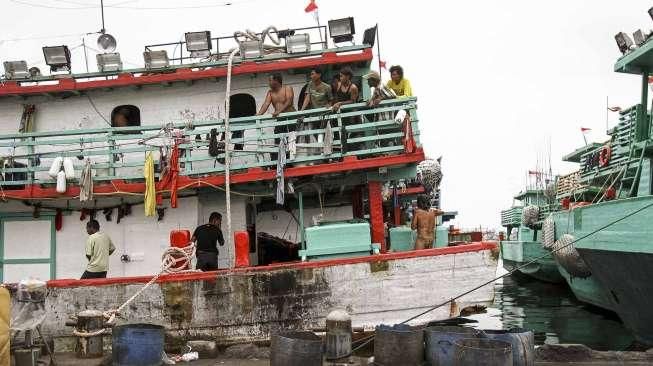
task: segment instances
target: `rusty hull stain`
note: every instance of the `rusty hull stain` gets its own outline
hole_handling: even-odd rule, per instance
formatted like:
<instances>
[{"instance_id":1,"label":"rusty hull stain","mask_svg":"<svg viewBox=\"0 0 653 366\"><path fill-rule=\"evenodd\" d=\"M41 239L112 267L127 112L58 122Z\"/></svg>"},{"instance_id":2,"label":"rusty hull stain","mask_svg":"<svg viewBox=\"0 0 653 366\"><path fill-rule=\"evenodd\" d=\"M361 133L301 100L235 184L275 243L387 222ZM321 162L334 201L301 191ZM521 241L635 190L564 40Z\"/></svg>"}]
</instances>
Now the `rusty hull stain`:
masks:
<instances>
[{"instance_id":1,"label":"rusty hull stain","mask_svg":"<svg viewBox=\"0 0 653 366\"><path fill-rule=\"evenodd\" d=\"M369 262L370 268L371 273L386 271L389 269L389 265L388 261L376 261L374 262Z\"/></svg>"},{"instance_id":2,"label":"rusty hull stain","mask_svg":"<svg viewBox=\"0 0 653 366\"><path fill-rule=\"evenodd\" d=\"M188 283L182 282L170 282L161 284L161 288L164 301L164 312L170 319L170 323L175 325L179 328L190 325L193 319L193 293L192 288Z\"/></svg>"}]
</instances>

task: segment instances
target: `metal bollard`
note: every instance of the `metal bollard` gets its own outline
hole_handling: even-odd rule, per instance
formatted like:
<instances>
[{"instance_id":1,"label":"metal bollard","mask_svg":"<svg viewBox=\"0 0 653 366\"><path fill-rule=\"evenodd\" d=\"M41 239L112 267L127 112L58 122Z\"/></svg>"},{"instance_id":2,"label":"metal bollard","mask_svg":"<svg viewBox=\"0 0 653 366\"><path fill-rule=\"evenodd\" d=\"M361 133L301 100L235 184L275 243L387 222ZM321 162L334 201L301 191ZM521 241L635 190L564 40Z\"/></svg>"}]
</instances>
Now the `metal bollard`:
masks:
<instances>
[{"instance_id":1,"label":"metal bollard","mask_svg":"<svg viewBox=\"0 0 653 366\"><path fill-rule=\"evenodd\" d=\"M97 310L87 310L80 312L77 316L77 321L74 333L77 337L76 350L76 354L78 358L96 358L104 356L103 355L104 316L102 312Z\"/></svg>"},{"instance_id":2,"label":"metal bollard","mask_svg":"<svg viewBox=\"0 0 653 366\"><path fill-rule=\"evenodd\" d=\"M327 315L326 322L326 360L337 360L344 359L345 362L351 352L352 338L352 326L351 317L345 310L335 310Z\"/></svg>"}]
</instances>

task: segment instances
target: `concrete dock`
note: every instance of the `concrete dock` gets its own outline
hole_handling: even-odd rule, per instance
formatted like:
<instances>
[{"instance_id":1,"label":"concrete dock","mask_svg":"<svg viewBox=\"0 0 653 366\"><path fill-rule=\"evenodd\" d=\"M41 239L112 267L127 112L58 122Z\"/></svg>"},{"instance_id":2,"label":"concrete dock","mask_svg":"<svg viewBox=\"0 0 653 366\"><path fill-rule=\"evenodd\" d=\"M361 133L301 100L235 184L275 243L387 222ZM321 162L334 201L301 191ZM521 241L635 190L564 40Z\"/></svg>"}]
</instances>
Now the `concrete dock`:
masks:
<instances>
[{"instance_id":1,"label":"concrete dock","mask_svg":"<svg viewBox=\"0 0 653 366\"><path fill-rule=\"evenodd\" d=\"M543 345L536 348L536 366L551 366L568 365L585 366L608 365L626 365L633 366L653 364L653 349L644 352L622 351L594 351L583 345ZM199 366L265 366L270 364L269 355L269 348L249 345L245 347L240 347L240 352L248 352L243 354L228 349L219 354L216 358L198 360L187 363L182 362L178 363ZM56 354L57 366L107 366L111 365L109 352L104 358L92 359L77 359L73 353ZM339 363L325 362L323 366L368 366L373 361L373 357L352 357L351 362L347 364ZM49 365L49 360L43 357L43 365Z\"/></svg>"}]
</instances>

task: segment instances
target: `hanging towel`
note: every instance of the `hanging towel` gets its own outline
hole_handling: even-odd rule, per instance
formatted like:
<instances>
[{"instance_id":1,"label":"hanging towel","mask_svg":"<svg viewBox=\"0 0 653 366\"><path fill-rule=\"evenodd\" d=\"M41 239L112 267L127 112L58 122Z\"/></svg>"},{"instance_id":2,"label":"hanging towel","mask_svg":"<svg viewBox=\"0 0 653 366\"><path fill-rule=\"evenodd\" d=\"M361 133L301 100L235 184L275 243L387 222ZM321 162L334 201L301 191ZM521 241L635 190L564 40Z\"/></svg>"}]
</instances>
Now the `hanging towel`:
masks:
<instances>
[{"instance_id":1,"label":"hanging towel","mask_svg":"<svg viewBox=\"0 0 653 366\"><path fill-rule=\"evenodd\" d=\"M88 157L85 162L85 165L80 176L79 184L80 186L80 192L79 196L80 202L84 202L93 199L93 182L92 175L91 162Z\"/></svg>"},{"instance_id":2,"label":"hanging towel","mask_svg":"<svg viewBox=\"0 0 653 366\"><path fill-rule=\"evenodd\" d=\"M55 219L54 220L55 226L55 230L60 232L63 226L63 218L62 209L56 209Z\"/></svg>"},{"instance_id":3,"label":"hanging towel","mask_svg":"<svg viewBox=\"0 0 653 366\"><path fill-rule=\"evenodd\" d=\"M292 131L288 133L288 144L289 158L290 160L294 160L296 156L297 148L297 135L296 131Z\"/></svg>"},{"instance_id":4,"label":"hanging towel","mask_svg":"<svg viewBox=\"0 0 653 366\"><path fill-rule=\"evenodd\" d=\"M278 154L276 176L276 181L277 185L276 190L276 203L283 206L285 199L285 193L284 170L286 159L287 148L286 137L280 138L278 150Z\"/></svg>"},{"instance_id":5,"label":"hanging towel","mask_svg":"<svg viewBox=\"0 0 653 366\"><path fill-rule=\"evenodd\" d=\"M166 190L170 190L171 207L176 209L177 205L178 176L179 174L179 149L177 144L175 144L170 153L166 167L161 174L158 186L158 191ZM162 198L160 194L158 194L156 204L162 204Z\"/></svg>"},{"instance_id":6,"label":"hanging towel","mask_svg":"<svg viewBox=\"0 0 653 366\"><path fill-rule=\"evenodd\" d=\"M53 178L56 178L58 174L62 167L63 162L63 158L61 157L58 157L54 158L50 168L48 172L49 176Z\"/></svg>"},{"instance_id":7,"label":"hanging towel","mask_svg":"<svg viewBox=\"0 0 653 366\"><path fill-rule=\"evenodd\" d=\"M209 147L209 155L213 157L216 157L220 153L218 145L217 136L217 130L218 129L214 128L210 130Z\"/></svg>"},{"instance_id":8,"label":"hanging towel","mask_svg":"<svg viewBox=\"0 0 653 366\"><path fill-rule=\"evenodd\" d=\"M330 125L330 121L327 121L325 129L325 135L323 145L323 151L324 155L328 155L332 154L333 150L333 140L334 138L332 129Z\"/></svg>"},{"instance_id":9,"label":"hanging towel","mask_svg":"<svg viewBox=\"0 0 653 366\"><path fill-rule=\"evenodd\" d=\"M68 157L67 157L63 159L63 168L65 173L66 179L74 179L75 173L74 169L74 165L72 159Z\"/></svg>"},{"instance_id":10,"label":"hanging towel","mask_svg":"<svg viewBox=\"0 0 653 366\"><path fill-rule=\"evenodd\" d=\"M404 127L403 125L404 133L403 143L404 145L404 153L413 153L416 147L416 143L414 138L413 133L410 116L406 116L404 120Z\"/></svg>"},{"instance_id":11,"label":"hanging towel","mask_svg":"<svg viewBox=\"0 0 653 366\"><path fill-rule=\"evenodd\" d=\"M154 171L154 160L152 154L152 152L148 152L145 161L144 170L143 172L146 186L144 203L145 211L145 216L154 216L156 212L156 193Z\"/></svg>"}]
</instances>

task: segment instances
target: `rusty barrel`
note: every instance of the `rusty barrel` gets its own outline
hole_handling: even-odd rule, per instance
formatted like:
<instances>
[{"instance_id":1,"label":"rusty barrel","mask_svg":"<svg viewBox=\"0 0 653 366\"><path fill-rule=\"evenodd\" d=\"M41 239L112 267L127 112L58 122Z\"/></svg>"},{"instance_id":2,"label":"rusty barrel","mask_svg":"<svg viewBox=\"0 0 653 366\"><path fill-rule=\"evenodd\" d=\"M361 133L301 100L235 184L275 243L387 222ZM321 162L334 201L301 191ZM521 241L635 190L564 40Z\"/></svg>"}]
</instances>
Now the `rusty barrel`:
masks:
<instances>
[{"instance_id":1,"label":"rusty barrel","mask_svg":"<svg viewBox=\"0 0 653 366\"><path fill-rule=\"evenodd\" d=\"M520 328L514 328L509 330L485 330L480 334L486 338L507 342L511 344L512 348L513 366L535 366L534 333L531 331Z\"/></svg>"},{"instance_id":2,"label":"rusty barrel","mask_svg":"<svg viewBox=\"0 0 653 366\"><path fill-rule=\"evenodd\" d=\"M457 340L454 344L454 366L466 366L470 365L481 366L512 366L513 364L511 343L491 339L477 338Z\"/></svg>"},{"instance_id":3,"label":"rusty barrel","mask_svg":"<svg viewBox=\"0 0 653 366\"><path fill-rule=\"evenodd\" d=\"M472 328L459 326L431 326L424 329L425 337L425 351L427 362L429 366L452 366L454 363L454 343L458 340L477 337L478 330Z\"/></svg>"},{"instance_id":4,"label":"rusty barrel","mask_svg":"<svg viewBox=\"0 0 653 366\"><path fill-rule=\"evenodd\" d=\"M271 355L270 366L322 366L322 355L323 343L320 337L311 332L305 331L290 331L273 335L271 339Z\"/></svg>"},{"instance_id":5,"label":"rusty barrel","mask_svg":"<svg viewBox=\"0 0 653 366\"><path fill-rule=\"evenodd\" d=\"M418 366L424 364L424 333L422 328L416 328L403 324L398 324L393 326L383 325L376 326L374 341L374 364L380 366Z\"/></svg>"}]
</instances>

